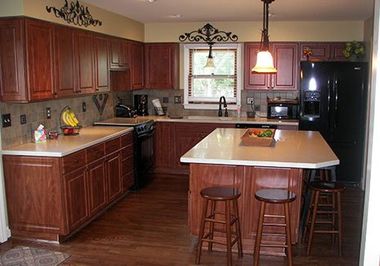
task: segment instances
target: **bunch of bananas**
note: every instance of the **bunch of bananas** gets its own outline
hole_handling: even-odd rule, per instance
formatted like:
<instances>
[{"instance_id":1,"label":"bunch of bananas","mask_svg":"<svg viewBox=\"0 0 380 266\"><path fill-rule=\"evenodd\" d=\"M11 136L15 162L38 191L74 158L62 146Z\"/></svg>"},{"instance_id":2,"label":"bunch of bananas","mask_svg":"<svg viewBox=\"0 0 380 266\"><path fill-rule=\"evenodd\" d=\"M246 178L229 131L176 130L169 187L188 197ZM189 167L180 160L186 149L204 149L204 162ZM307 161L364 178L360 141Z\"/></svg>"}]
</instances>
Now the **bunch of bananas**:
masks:
<instances>
[{"instance_id":1,"label":"bunch of bananas","mask_svg":"<svg viewBox=\"0 0 380 266\"><path fill-rule=\"evenodd\" d=\"M74 113L70 108L66 108L61 114L61 118L64 123L68 126L73 127L77 127L79 124L79 122Z\"/></svg>"}]
</instances>

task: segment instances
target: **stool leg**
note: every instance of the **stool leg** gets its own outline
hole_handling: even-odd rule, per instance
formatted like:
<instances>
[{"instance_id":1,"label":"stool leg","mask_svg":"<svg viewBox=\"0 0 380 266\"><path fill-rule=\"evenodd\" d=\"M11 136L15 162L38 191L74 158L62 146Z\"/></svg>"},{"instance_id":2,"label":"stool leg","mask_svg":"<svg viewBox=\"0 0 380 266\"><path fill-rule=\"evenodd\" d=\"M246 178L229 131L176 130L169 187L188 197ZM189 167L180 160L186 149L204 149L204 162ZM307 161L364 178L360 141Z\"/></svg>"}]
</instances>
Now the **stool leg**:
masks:
<instances>
[{"instance_id":1,"label":"stool leg","mask_svg":"<svg viewBox=\"0 0 380 266\"><path fill-rule=\"evenodd\" d=\"M237 239L238 249L238 256L241 257L243 256L242 248L241 231L239 213L237 200L236 198L233 202L234 212L236 216L235 229L237 235L238 241Z\"/></svg>"},{"instance_id":2,"label":"stool leg","mask_svg":"<svg viewBox=\"0 0 380 266\"><path fill-rule=\"evenodd\" d=\"M197 250L196 260L195 264L200 264L200 260L202 248L202 244L203 242L202 240L204 235L205 223L205 219L207 215L208 204L208 200L207 199L203 199L203 205L201 221L199 233L198 239Z\"/></svg>"},{"instance_id":3,"label":"stool leg","mask_svg":"<svg viewBox=\"0 0 380 266\"><path fill-rule=\"evenodd\" d=\"M263 225L265 211L266 203L262 201L261 203L260 210L259 219L256 237L254 253L254 266L258 266L259 264L260 247L262 235Z\"/></svg>"},{"instance_id":4,"label":"stool leg","mask_svg":"<svg viewBox=\"0 0 380 266\"><path fill-rule=\"evenodd\" d=\"M286 233L287 250L288 264L289 265L293 265L292 260L292 247L291 236L291 232L290 227L291 229L290 223L290 219L289 204L287 201L284 205L285 211Z\"/></svg>"},{"instance_id":5,"label":"stool leg","mask_svg":"<svg viewBox=\"0 0 380 266\"><path fill-rule=\"evenodd\" d=\"M211 201L211 215L212 219L215 219L215 215L216 203L215 201ZM212 222L211 221L210 226L209 239L213 239L214 237L214 223ZM212 251L213 244L214 243L210 242L208 244L208 251Z\"/></svg>"},{"instance_id":6,"label":"stool leg","mask_svg":"<svg viewBox=\"0 0 380 266\"><path fill-rule=\"evenodd\" d=\"M337 210L336 199L336 195L335 193L331 193L332 199L332 211L336 211ZM336 230L336 224L335 213L332 213L332 229L333 231ZM337 234L331 234L332 238L332 244L334 244L335 243L336 235Z\"/></svg>"},{"instance_id":7,"label":"stool leg","mask_svg":"<svg viewBox=\"0 0 380 266\"><path fill-rule=\"evenodd\" d=\"M319 197L320 192L318 191L316 191L315 194L313 210L311 221L311 224L310 229L308 242L307 249L307 254L309 257L311 250L311 246L314 232L314 228L316 219L317 211L318 207Z\"/></svg>"},{"instance_id":8,"label":"stool leg","mask_svg":"<svg viewBox=\"0 0 380 266\"><path fill-rule=\"evenodd\" d=\"M341 193L339 192L337 192L337 203L338 211L337 209L338 215L338 240L339 256L342 256L342 221L341 204Z\"/></svg>"},{"instance_id":9,"label":"stool leg","mask_svg":"<svg viewBox=\"0 0 380 266\"><path fill-rule=\"evenodd\" d=\"M232 266L232 260L231 235L231 220L230 205L230 201L228 200L226 201L225 202L225 217L226 225L225 223L226 228L227 252L227 264L228 266Z\"/></svg>"},{"instance_id":10,"label":"stool leg","mask_svg":"<svg viewBox=\"0 0 380 266\"><path fill-rule=\"evenodd\" d=\"M311 200L309 199L307 210L307 217L304 224L303 233L303 242L306 242L307 230L309 226L312 210L313 202L314 204L315 193L316 192L312 191Z\"/></svg>"}]
</instances>

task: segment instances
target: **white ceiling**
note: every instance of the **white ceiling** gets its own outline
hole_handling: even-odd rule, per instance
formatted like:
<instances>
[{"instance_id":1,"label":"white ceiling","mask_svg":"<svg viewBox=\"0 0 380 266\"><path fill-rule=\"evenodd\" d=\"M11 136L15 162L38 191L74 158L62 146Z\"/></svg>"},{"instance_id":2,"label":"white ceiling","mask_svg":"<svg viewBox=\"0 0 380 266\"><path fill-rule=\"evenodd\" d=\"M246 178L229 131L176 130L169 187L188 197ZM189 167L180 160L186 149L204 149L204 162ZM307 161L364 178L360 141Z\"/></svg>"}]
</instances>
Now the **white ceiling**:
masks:
<instances>
[{"instance_id":1,"label":"white ceiling","mask_svg":"<svg viewBox=\"0 0 380 266\"><path fill-rule=\"evenodd\" d=\"M151 3L147 0L85 0L83 1L107 10L114 12L143 23L164 22L224 21L258 21L262 20L262 14L263 6L262 1L258 0L157 0ZM269 20L288 21L294 21L333 20L363 20L372 16L373 8L373 0L276 0L270 4L270 13L274 13ZM180 15L180 18L168 16Z\"/></svg>"}]
</instances>

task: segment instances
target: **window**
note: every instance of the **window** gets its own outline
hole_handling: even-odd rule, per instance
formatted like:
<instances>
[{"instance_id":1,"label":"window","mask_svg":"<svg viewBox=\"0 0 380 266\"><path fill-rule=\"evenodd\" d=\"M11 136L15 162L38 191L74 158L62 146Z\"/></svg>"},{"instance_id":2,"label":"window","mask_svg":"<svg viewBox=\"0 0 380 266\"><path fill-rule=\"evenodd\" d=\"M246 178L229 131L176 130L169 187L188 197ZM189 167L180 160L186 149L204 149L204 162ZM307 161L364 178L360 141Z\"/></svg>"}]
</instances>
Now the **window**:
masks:
<instances>
[{"instance_id":1,"label":"window","mask_svg":"<svg viewBox=\"0 0 380 266\"><path fill-rule=\"evenodd\" d=\"M207 45L195 44L184 45L184 103L186 109L218 109L219 97L225 96L229 109L236 109L240 104L241 78L241 44L222 44L213 46L212 55L214 59L215 69L210 69L204 68L209 52L209 48Z\"/></svg>"}]
</instances>

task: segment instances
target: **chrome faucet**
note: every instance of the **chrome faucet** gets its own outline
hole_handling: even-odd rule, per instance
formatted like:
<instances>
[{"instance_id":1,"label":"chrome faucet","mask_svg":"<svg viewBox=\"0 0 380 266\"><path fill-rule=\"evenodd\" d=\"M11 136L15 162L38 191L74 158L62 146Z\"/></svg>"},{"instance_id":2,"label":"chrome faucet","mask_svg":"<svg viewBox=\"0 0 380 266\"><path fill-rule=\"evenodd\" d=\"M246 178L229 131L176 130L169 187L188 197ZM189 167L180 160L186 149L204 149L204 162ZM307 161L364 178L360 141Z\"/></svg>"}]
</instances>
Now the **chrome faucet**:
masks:
<instances>
[{"instance_id":1,"label":"chrome faucet","mask_svg":"<svg viewBox=\"0 0 380 266\"><path fill-rule=\"evenodd\" d=\"M224 96L221 96L219 100L219 107L218 116L221 117L223 113L222 112L221 103L222 105L222 101L223 99L224 115L226 117L228 117L227 105L226 100Z\"/></svg>"}]
</instances>

